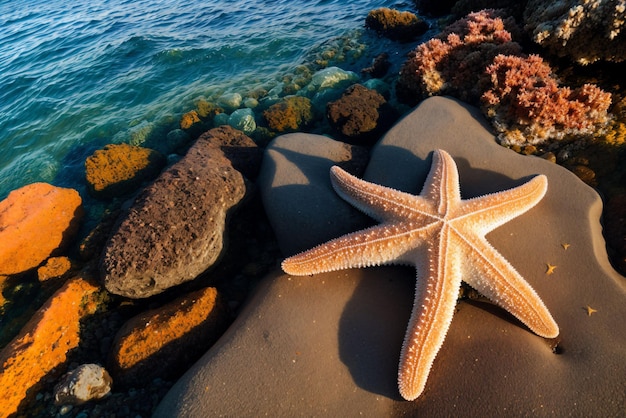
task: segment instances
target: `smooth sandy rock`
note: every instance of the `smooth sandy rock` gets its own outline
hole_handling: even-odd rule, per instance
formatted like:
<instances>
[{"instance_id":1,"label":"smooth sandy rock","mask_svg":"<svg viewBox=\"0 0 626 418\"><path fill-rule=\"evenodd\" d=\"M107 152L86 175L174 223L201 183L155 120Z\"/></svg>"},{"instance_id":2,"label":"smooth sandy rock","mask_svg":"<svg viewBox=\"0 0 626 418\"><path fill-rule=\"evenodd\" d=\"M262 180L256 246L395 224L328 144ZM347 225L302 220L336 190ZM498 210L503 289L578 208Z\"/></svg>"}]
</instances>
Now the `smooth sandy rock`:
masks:
<instances>
[{"instance_id":1,"label":"smooth sandy rock","mask_svg":"<svg viewBox=\"0 0 626 418\"><path fill-rule=\"evenodd\" d=\"M76 190L58 187L45 183L33 183L11 192L6 199L0 202L0 276L20 273L38 266L55 252L61 250L74 235L78 228L83 215L82 200Z\"/></svg>"},{"instance_id":2,"label":"smooth sandy rock","mask_svg":"<svg viewBox=\"0 0 626 418\"><path fill-rule=\"evenodd\" d=\"M101 198L112 198L133 192L145 181L154 179L166 164L166 158L160 153L152 149L126 144L110 144L101 149L96 151L85 160L86 179L89 191L93 196Z\"/></svg>"},{"instance_id":3,"label":"smooth sandy rock","mask_svg":"<svg viewBox=\"0 0 626 418\"><path fill-rule=\"evenodd\" d=\"M161 307L143 313L127 321L117 334L109 355L108 367L115 379L116 385L142 387L144 382L152 380L158 377L167 380L176 379L212 345L222 333L226 323L225 307L219 300L217 289L209 287L181 297Z\"/></svg>"},{"instance_id":4,"label":"smooth sandy rock","mask_svg":"<svg viewBox=\"0 0 626 418\"><path fill-rule=\"evenodd\" d=\"M99 365L95 364L82 364L64 375L57 384L54 389L54 396L56 405L79 405L92 400L100 399L109 394L111 390L112 380L106 369Z\"/></svg>"},{"instance_id":5,"label":"smooth sandy rock","mask_svg":"<svg viewBox=\"0 0 626 418\"><path fill-rule=\"evenodd\" d=\"M331 166L337 164L346 169L363 171L364 164L367 154L365 149L322 136L297 133L278 136L266 150L266 154L258 182L266 211L274 228L281 250L286 254L296 250L301 251L334 237L337 232L346 233L361 225L367 217L355 213L341 201L334 199L336 193L324 184L311 184L308 174L299 167L312 167L319 172L329 172ZM297 224L307 233L293 234L293 224ZM329 228L320 228L320 222L326 224Z\"/></svg>"},{"instance_id":6,"label":"smooth sandy rock","mask_svg":"<svg viewBox=\"0 0 626 418\"><path fill-rule=\"evenodd\" d=\"M99 289L82 278L74 278L65 283L42 307L24 327L16 338L0 351L0 404L0 417L6 417L16 412L18 407L27 397L34 396L42 379L66 364L68 354L80 344L80 321L86 316L95 312L97 304L88 298Z\"/></svg>"},{"instance_id":7,"label":"smooth sandy rock","mask_svg":"<svg viewBox=\"0 0 626 418\"><path fill-rule=\"evenodd\" d=\"M622 325L626 312L626 279L615 272L608 262L600 226L601 200L595 192L562 167L538 158L522 156L497 145L478 110L442 96L428 99L391 129L373 151L364 178L416 194L420 191L430 166L433 148L445 149L453 156L459 168L462 197L467 198L512 187L541 172L548 177L548 193L537 206L487 235L488 239L538 292L560 327L558 346L533 334L504 311L491 304L472 300L461 301L429 376L424 394L414 402L401 401L396 382L398 357L412 305L416 271L402 267L382 267L341 271L308 277L291 277L278 273L265 279L235 323L206 355L178 381L159 406L155 417L248 416L523 416L620 416L626 406L626 328ZM323 237L316 229L335 236L345 232L336 226L349 222L351 214L335 210L341 201L329 191L328 162L309 154L314 135L301 136L303 150L277 154L271 145L264 163L275 176L259 177L271 182L298 174L293 185L279 183L274 191L277 200L296 191L320 202L317 215L297 216L302 207L294 201L273 218L283 220L282 233L306 239L311 234ZM302 249L297 240L281 241L286 256ZM546 274L548 263L557 266L552 275ZM589 315L588 307L598 310Z\"/></svg>"},{"instance_id":8,"label":"smooth sandy rock","mask_svg":"<svg viewBox=\"0 0 626 418\"><path fill-rule=\"evenodd\" d=\"M198 139L181 160L166 170L149 186L141 192L121 221L106 245L100 263L101 276L107 289L112 293L132 298L143 298L157 294L173 286L193 279L216 262L223 249L223 237L228 213L243 199L247 188L242 174L236 170L221 148L228 148L234 144L241 144L242 132L226 126L213 129ZM248 138L248 146L254 146L253 141Z\"/></svg>"}]
</instances>

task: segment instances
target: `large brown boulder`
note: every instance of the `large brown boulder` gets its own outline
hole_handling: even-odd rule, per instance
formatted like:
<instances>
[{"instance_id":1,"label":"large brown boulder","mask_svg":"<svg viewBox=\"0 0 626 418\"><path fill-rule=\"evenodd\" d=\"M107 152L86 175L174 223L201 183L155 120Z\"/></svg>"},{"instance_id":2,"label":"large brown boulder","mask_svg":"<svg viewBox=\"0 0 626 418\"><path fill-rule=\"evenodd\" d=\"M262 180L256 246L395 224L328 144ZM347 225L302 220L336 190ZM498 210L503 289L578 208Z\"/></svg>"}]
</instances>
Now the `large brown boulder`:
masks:
<instances>
[{"instance_id":1,"label":"large brown boulder","mask_svg":"<svg viewBox=\"0 0 626 418\"><path fill-rule=\"evenodd\" d=\"M243 199L246 192L244 178L225 155L222 148L243 147L255 147L255 143L241 132L227 126L223 126L209 131L196 141L183 158L164 172L149 186L140 193L128 211L122 217L105 247L100 264L101 276L107 289L112 293L133 298L143 298L157 294L173 286L193 279L216 262L223 249L223 238L228 213Z\"/></svg>"},{"instance_id":2,"label":"large brown boulder","mask_svg":"<svg viewBox=\"0 0 626 418\"><path fill-rule=\"evenodd\" d=\"M33 183L11 192L6 199L0 202L0 276L17 274L38 266L55 252L63 248L73 236L78 228L83 215L82 200L76 190L58 187L45 183Z\"/></svg>"},{"instance_id":3,"label":"large brown boulder","mask_svg":"<svg viewBox=\"0 0 626 418\"><path fill-rule=\"evenodd\" d=\"M166 158L160 153L151 149L125 144L109 144L102 149L96 151L85 160L86 178L89 190L93 196L103 198L111 198L135 191L143 181L154 179L166 164Z\"/></svg>"}]
</instances>

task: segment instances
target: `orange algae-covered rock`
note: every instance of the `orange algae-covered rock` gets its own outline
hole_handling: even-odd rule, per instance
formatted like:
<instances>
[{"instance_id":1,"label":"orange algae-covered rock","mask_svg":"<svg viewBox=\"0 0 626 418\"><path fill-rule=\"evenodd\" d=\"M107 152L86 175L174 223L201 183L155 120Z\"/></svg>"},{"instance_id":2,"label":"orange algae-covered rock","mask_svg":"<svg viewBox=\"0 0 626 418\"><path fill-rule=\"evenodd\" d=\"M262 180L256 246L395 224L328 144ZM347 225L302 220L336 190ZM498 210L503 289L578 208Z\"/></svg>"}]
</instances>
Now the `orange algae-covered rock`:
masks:
<instances>
[{"instance_id":1,"label":"orange algae-covered rock","mask_svg":"<svg viewBox=\"0 0 626 418\"><path fill-rule=\"evenodd\" d=\"M45 183L33 183L11 192L6 199L0 202L0 266L0 275L10 275L17 274L38 266L54 252L63 247L77 230L83 214L81 198L76 190L58 187Z\"/></svg>"},{"instance_id":2,"label":"orange algae-covered rock","mask_svg":"<svg viewBox=\"0 0 626 418\"><path fill-rule=\"evenodd\" d=\"M96 151L85 160L86 178L90 193L95 196L108 198L134 191L143 181L152 179L157 176L161 169L165 166L166 160L164 156L155 150L126 144L109 144L102 149Z\"/></svg>"},{"instance_id":3,"label":"orange algae-covered rock","mask_svg":"<svg viewBox=\"0 0 626 418\"><path fill-rule=\"evenodd\" d=\"M216 289L208 287L184 296L159 308L148 311L129 320L118 333L110 353L109 368L114 377L116 384L131 385L158 377L165 379L176 379L214 343L223 331L226 317Z\"/></svg>"},{"instance_id":4,"label":"orange algae-covered rock","mask_svg":"<svg viewBox=\"0 0 626 418\"><path fill-rule=\"evenodd\" d=\"M419 18L413 13L406 11L400 11L383 7L369 12L366 18L365 27L375 30L379 34L395 40L405 41L409 41L424 33L428 30L429 26L427 22Z\"/></svg>"},{"instance_id":5,"label":"orange algae-covered rock","mask_svg":"<svg viewBox=\"0 0 626 418\"><path fill-rule=\"evenodd\" d=\"M72 261L67 257L63 256L61 257L52 257L47 260L46 259L46 263L37 269L37 273L39 281L45 281L51 279L63 277L68 275L72 270Z\"/></svg>"},{"instance_id":6,"label":"orange algae-covered rock","mask_svg":"<svg viewBox=\"0 0 626 418\"><path fill-rule=\"evenodd\" d=\"M270 129L279 132L294 131L310 123L313 118L313 114L311 102L308 98L296 96L292 96L284 100L269 107L263 114L267 122Z\"/></svg>"},{"instance_id":7,"label":"orange algae-covered rock","mask_svg":"<svg viewBox=\"0 0 626 418\"><path fill-rule=\"evenodd\" d=\"M197 123L201 122L200 116L199 115L197 111L193 110L182 115L180 122L180 126L182 130L188 129L193 125Z\"/></svg>"},{"instance_id":8,"label":"orange algae-covered rock","mask_svg":"<svg viewBox=\"0 0 626 418\"><path fill-rule=\"evenodd\" d=\"M0 417L8 417L16 412L21 402L29 396L33 396L37 385L41 379L66 362L68 352L77 347L80 341L79 336L81 319L94 312L97 304L84 302L99 288L79 277L70 280L61 287L44 305L24 327L18 336L0 352L0 406Z\"/></svg>"}]
</instances>

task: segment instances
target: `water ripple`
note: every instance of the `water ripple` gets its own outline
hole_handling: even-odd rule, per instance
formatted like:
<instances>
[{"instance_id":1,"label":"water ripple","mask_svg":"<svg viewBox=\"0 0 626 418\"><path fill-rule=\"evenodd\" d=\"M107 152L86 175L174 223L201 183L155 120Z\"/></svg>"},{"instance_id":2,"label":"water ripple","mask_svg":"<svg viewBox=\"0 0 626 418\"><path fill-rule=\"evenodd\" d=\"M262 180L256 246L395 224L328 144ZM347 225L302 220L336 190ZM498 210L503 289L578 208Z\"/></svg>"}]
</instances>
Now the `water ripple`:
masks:
<instances>
[{"instance_id":1,"label":"water ripple","mask_svg":"<svg viewBox=\"0 0 626 418\"><path fill-rule=\"evenodd\" d=\"M132 131L132 123L156 123L161 119L172 120L172 114L181 110L193 100L211 90L220 91L275 79L288 67L295 67L310 50L330 38L362 26L365 14L372 8L404 3L395 1L285 0L237 0L226 2L203 0L107 0L99 2L60 0L21 0L0 2L0 148L0 200L11 190L33 181L50 180L52 173L60 173L81 183L81 164L67 157L78 149L89 150Z\"/></svg>"}]
</instances>

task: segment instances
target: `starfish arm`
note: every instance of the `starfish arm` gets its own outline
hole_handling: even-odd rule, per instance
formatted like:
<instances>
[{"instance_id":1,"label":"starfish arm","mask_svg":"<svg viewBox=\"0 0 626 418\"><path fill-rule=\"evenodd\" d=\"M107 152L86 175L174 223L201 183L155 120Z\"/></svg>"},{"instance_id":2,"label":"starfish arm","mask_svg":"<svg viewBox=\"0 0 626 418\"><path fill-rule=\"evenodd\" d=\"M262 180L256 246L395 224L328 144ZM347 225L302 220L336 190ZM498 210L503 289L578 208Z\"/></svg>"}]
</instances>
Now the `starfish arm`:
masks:
<instances>
[{"instance_id":1,"label":"starfish arm","mask_svg":"<svg viewBox=\"0 0 626 418\"><path fill-rule=\"evenodd\" d=\"M375 266L385 264L406 264L406 256L431 234L436 225L429 225L411 230L404 229L397 225L382 224L370 228L345 235L288 258L283 261L281 267L288 274L300 276L352 268Z\"/></svg>"},{"instance_id":2,"label":"starfish arm","mask_svg":"<svg viewBox=\"0 0 626 418\"><path fill-rule=\"evenodd\" d=\"M413 309L401 351L398 375L398 384L401 395L407 400L415 400L423 391L432 365L437 354L443 343L453 317L461 281L461 275L459 269L460 260L456 254L450 252L447 242L447 232L445 228L441 233L437 245L428 248L427 254L416 255L414 259L417 271L417 282Z\"/></svg>"},{"instance_id":3,"label":"starfish arm","mask_svg":"<svg viewBox=\"0 0 626 418\"><path fill-rule=\"evenodd\" d=\"M452 157L445 150L435 150L433 154L433 159L430 171L425 182L423 189L419 195L427 201L431 201L437 204L436 210L441 217L448 213L449 209L455 207L461 202L458 169Z\"/></svg>"},{"instance_id":4,"label":"starfish arm","mask_svg":"<svg viewBox=\"0 0 626 418\"><path fill-rule=\"evenodd\" d=\"M387 187L368 182L353 176L337 166L332 166L331 171L331 184L338 195L353 206L369 216L380 222L397 219L410 218L414 220L422 219L424 221L431 219L434 212L434 206L422 198Z\"/></svg>"},{"instance_id":5,"label":"starfish arm","mask_svg":"<svg viewBox=\"0 0 626 418\"><path fill-rule=\"evenodd\" d=\"M482 236L532 208L543 198L547 190L547 176L539 175L529 181L515 188L462 201L457 211L451 215L456 223L461 222L468 226L477 234Z\"/></svg>"},{"instance_id":6,"label":"starfish arm","mask_svg":"<svg viewBox=\"0 0 626 418\"><path fill-rule=\"evenodd\" d=\"M503 256L499 253L482 237L470 242L462 240L459 236L458 241L465 256L475 261L466 266L467 270L463 272L463 280L482 294L509 312L517 318L536 334L546 338L555 338L559 333L558 326L545 305L535 291Z\"/></svg>"}]
</instances>

